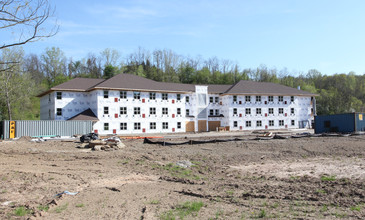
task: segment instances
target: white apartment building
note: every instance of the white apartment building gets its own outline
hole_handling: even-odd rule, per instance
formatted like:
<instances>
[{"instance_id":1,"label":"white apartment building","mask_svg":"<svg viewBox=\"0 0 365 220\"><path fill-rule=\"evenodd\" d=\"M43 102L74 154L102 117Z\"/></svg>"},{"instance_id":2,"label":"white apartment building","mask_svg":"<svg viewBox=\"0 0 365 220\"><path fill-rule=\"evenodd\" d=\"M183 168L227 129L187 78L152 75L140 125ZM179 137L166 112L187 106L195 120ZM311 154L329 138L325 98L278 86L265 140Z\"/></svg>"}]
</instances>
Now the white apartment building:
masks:
<instances>
[{"instance_id":1,"label":"white apartment building","mask_svg":"<svg viewBox=\"0 0 365 220\"><path fill-rule=\"evenodd\" d=\"M155 133L190 132L216 131L220 127L224 127L228 130L254 130L300 128L310 127L313 121L315 113L315 94L273 83L246 81L240 81L233 85L198 85L158 82L131 74L120 74L106 80L102 79L76 78L54 87L39 95L41 104L41 120L91 120L95 122L93 128L95 132L103 135L110 134L132 134Z\"/></svg>"}]
</instances>

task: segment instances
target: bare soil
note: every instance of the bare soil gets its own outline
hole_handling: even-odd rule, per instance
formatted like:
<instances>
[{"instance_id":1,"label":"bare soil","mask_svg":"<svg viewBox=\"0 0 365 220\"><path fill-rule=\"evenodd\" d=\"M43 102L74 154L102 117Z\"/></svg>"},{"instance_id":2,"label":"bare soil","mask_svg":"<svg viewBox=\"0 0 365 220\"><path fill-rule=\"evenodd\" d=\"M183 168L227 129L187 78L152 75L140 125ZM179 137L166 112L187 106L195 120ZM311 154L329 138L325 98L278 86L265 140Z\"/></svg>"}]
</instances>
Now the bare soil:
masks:
<instances>
[{"instance_id":1,"label":"bare soil","mask_svg":"<svg viewBox=\"0 0 365 220\"><path fill-rule=\"evenodd\" d=\"M26 139L0 142L0 219L175 219L241 219L264 218L299 219L331 219L335 218L358 219L365 219L365 136L352 136L350 137L319 137L279 140L252 140L194 145L166 146L143 144L143 140L124 140L126 147L120 150L108 151L93 151L76 147L81 143L73 142L49 141L39 143L33 143ZM175 165L177 161L188 160L195 165L185 169ZM75 195L64 194L56 196L64 191L79 192ZM199 201L204 206L194 208ZM176 138L170 141L187 141Z\"/></svg>"}]
</instances>

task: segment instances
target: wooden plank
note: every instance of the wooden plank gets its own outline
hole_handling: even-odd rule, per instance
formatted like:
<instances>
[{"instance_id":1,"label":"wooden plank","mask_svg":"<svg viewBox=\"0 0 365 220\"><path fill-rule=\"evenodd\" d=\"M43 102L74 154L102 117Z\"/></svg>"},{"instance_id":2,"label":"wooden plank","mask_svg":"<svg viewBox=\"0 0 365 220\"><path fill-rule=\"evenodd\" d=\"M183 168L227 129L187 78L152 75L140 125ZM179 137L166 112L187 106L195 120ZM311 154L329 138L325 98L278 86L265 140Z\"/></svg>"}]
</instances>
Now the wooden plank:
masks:
<instances>
[{"instance_id":1,"label":"wooden plank","mask_svg":"<svg viewBox=\"0 0 365 220\"><path fill-rule=\"evenodd\" d=\"M185 125L186 129L186 132L194 132L195 130L195 122L193 121L190 121L186 122L186 127Z\"/></svg>"},{"instance_id":2,"label":"wooden plank","mask_svg":"<svg viewBox=\"0 0 365 220\"><path fill-rule=\"evenodd\" d=\"M220 121L209 121L208 123L208 127L209 131L217 131L217 128L220 127Z\"/></svg>"},{"instance_id":3,"label":"wooden plank","mask_svg":"<svg viewBox=\"0 0 365 220\"><path fill-rule=\"evenodd\" d=\"M201 132L207 131L207 121L205 120L199 120L198 123L198 131Z\"/></svg>"}]
</instances>

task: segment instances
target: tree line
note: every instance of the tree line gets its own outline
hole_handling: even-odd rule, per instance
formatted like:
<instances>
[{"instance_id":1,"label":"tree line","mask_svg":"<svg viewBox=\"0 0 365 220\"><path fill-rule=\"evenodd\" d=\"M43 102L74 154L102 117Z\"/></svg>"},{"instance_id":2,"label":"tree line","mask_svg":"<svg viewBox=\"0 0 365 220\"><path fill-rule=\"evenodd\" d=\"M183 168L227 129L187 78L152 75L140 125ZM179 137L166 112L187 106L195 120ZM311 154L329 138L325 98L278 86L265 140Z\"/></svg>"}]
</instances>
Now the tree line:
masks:
<instances>
[{"instance_id":1,"label":"tree line","mask_svg":"<svg viewBox=\"0 0 365 220\"><path fill-rule=\"evenodd\" d=\"M249 80L263 82L272 82L296 88L300 85L301 89L321 95L317 98L317 114L329 114L359 111L364 111L365 95L365 75L357 75L353 72L329 75L324 75L314 69L309 70L305 73L291 73L286 69L269 68L264 65L254 68L242 68L235 62L215 57L204 59L200 56L194 57L183 56L171 50L163 49L157 49L150 51L140 47L133 52L123 57L119 52L113 49L106 49L97 54L89 53L86 57L79 60L66 57L61 49L56 47L48 48L40 55L32 54L25 54L21 47L2 48L0 62L0 84L1 88L0 97L0 120L7 119L30 120L39 119L40 111L40 103L36 95L57 85L77 77L94 78L102 78L107 79L117 74L124 73L134 74L154 80L164 82L171 82L193 84L233 84L241 80Z\"/></svg>"}]
</instances>

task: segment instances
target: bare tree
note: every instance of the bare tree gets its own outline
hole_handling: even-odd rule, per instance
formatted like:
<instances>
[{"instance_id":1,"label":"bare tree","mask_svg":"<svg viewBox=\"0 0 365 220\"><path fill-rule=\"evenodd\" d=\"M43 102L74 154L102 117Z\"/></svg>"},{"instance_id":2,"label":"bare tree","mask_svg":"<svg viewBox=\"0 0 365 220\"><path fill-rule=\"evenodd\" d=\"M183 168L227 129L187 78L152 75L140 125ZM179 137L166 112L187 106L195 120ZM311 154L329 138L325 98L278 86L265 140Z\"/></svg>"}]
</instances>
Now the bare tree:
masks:
<instances>
[{"instance_id":1,"label":"bare tree","mask_svg":"<svg viewBox=\"0 0 365 220\"><path fill-rule=\"evenodd\" d=\"M7 32L7 33L12 32L14 36L14 40L5 42L0 44L0 50L2 49L21 45L39 40L43 38L54 36L58 31L59 26L55 24L51 29L44 29L45 23L49 18L53 16L54 10L49 4L48 0L30 0L26 1L22 0L5 0L0 2L0 34Z\"/></svg>"}]
</instances>

